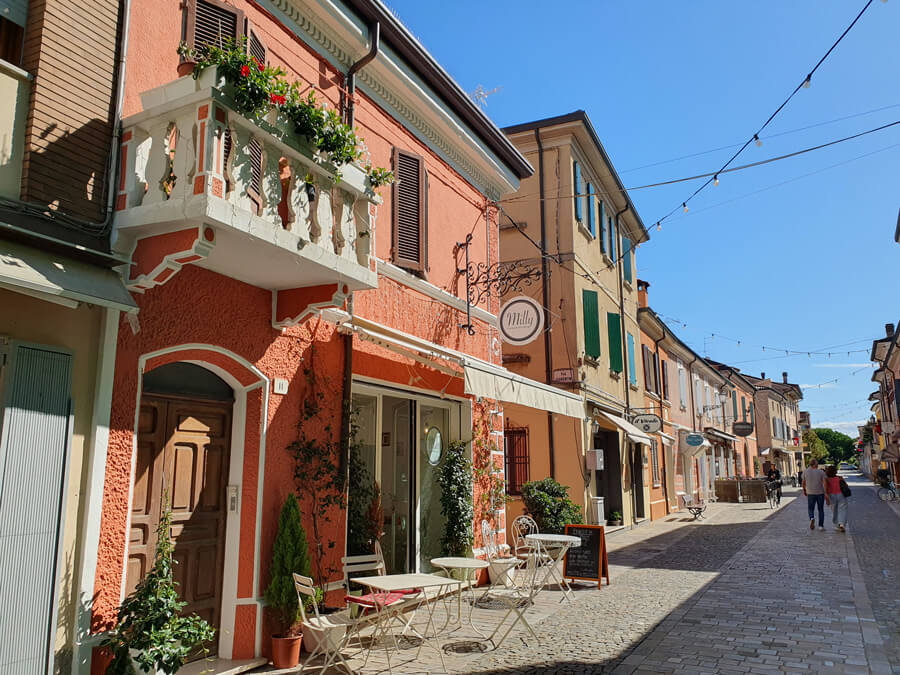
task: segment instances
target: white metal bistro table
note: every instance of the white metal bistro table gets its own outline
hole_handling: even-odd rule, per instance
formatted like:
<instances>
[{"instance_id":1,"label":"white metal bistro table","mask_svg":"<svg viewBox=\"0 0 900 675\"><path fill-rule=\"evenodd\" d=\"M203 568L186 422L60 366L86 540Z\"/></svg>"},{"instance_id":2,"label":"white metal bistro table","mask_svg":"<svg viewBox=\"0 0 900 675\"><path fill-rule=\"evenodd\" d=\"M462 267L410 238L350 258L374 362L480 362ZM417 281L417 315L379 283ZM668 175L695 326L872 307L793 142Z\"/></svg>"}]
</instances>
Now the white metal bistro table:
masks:
<instances>
[{"instance_id":1,"label":"white metal bistro table","mask_svg":"<svg viewBox=\"0 0 900 675\"><path fill-rule=\"evenodd\" d=\"M581 546L581 539L575 536L562 534L537 533L525 535L525 541L535 549L534 555L540 556L545 553L552 562L543 566L545 570L543 576L538 583L538 588L543 587L552 577L563 592L566 599L570 599L571 588L557 568L559 561L562 560L569 548Z\"/></svg>"},{"instance_id":2,"label":"white metal bistro table","mask_svg":"<svg viewBox=\"0 0 900 675\"><path fill-rule=\"evenodd\" d=\"M437 590L439 596L445 588L456 586L458 594L462 581L432 574L411 573L409 574L397 574L352 578L350 581L384 593L390 593L408 589L422 589L416 609L420 608L424 605L427 609L427 620L421 632L412 627L422 641L417 652L416 659L429 638L436 639L440 636L434 624L434 610L437 603L429 603L426 591L430 588ZM395 611L390 605L375 605L377 620L376 636L379 628L384 633L388 632L390 623ZM431 645L436 649L446 672L442 651L438 645ZM387 644L385 650L388 662L388 670L392 673L389 650Z\"/></svg>"},{"instance_id":3,"label":"white metal bistro table","mask_svg":"<svg viewBox=\"0 0 900 675\"><path fill-rule=\"evenodd\" d=\"M434 566L446 571L449 575L452 570L460 570L466 575L464 580L469 582L468 587L470 602L468 621L469 626L479 635L483 638L487 636L478 629L472 621L472 615L475 603L475 597L473 581L472 577L479 571L490 566L486 560L473 558L449 556L431 559L430 563ZM462 628L462 621L461 598L463 590L462 584L457 594L457 622ZM448 609L448 624L450 620L450 613Z\"/></svg>"}]
</instances>

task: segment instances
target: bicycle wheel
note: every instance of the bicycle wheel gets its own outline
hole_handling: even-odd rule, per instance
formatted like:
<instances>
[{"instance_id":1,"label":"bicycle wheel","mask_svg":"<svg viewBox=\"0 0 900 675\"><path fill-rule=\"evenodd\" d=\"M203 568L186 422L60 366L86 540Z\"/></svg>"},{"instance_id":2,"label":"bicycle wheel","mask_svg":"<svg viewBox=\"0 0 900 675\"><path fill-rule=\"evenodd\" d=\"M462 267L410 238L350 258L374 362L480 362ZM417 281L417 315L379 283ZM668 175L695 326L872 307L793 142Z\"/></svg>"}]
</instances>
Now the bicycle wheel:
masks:
<instances>
[{"instance_id":1,"label":"bicycle wheel","mask_svg":"<svg viewBox=\"0 0 900 675\"><path fill-rule=\"evenodd\" d=\"M877 494L880 500L885 501L892 501L895 497L895 493L888 488L881 487L883 488L879 488Z\"/></svg>"}]
</instances>

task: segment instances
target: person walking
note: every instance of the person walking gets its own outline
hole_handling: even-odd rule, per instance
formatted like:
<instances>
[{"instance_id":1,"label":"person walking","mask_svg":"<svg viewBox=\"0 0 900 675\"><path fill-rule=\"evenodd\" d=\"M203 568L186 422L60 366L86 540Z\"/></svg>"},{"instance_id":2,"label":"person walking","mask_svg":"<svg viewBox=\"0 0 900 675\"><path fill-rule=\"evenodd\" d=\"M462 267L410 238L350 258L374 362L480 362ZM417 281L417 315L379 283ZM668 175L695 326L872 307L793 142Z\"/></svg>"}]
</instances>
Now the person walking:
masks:
<instances>
[{"instance_id":1,"label":"person walking","mask_svg":"<svg viewBox=\"0 0 900 675\"><path fill-rule=\"evenodd\" d=\"M825 469L826 477L826 501L830 504L832 511L832 520L839 532L845 532L845 526L847 522L848 510L849 503L848 498L849 488L843 478L838 476L837 466L831 465Z\"/></svg>"},{"instance_id":2,"label":"person walking","mask_svg":"<svg viewBox=\"0 0 900 675\"><path fill-rule=\"evenodd\" d=\"M807 496L808 506L808 513L810 520L809 526L811 530L815 529L815 511L818 510L819 529L824 531L824 503L826 498L825 491L827 477L824 471L818 468L818 463L816 459L812 459L808 468L804 471L803 475L802 488L803 494Z\"/></svg>"}]
</instances>

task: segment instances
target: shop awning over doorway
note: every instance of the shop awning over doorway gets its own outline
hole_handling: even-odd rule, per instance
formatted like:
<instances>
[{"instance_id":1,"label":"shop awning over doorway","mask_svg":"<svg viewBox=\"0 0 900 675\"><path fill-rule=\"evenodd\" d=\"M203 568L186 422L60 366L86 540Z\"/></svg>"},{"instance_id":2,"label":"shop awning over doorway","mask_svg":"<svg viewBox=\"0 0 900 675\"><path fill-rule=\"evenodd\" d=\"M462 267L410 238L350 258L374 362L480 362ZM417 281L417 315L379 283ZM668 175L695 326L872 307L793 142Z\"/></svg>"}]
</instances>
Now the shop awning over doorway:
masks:
<instances>
[{"instance_id":1,"label":"shop awning over doorway","mask_svg":"<svg viewBox=\"0 0 900 675\"><path fill-rule=\"evenodd\" d=\"M356 316L351 316L343 312L330 311L322 315L329 319L336 320L341 330L348 332L449 375L464 378L464 390L466 394L524 406L582 419L586 413L582 397L546 384L521 376L501 367L423 339Z\"/></svg>"},{"instance_id":2,"label":"shop awning over doorway","mask_svg":"<svg viewBox=\"0 0 900 675\"><path fill-rule=\"evenodd\" d=\"M738 439L738 437L734 435L712 428L707 428L703 431L710 436L719 440L728 441L734 441Z\"/></svg>"},{"instance_id":3,"label":"shop awning over doorway","mask_svg":"<svg viewBox=\"0 0 900 675\"><path fill-rule=\"evenodd\" d=\"M600 410L599 414L623 431L629 439L633 442L646 445L651 445L651 438L635 426L623 418Z\"/></svg>"},{"instance_id":4,"label":"shop awning over doorway","mask_svg":"<svg viewBox=\"0 0 900 675\"><path fill-rule=\"evenodd\" d=\"M73 308L82 302L128 312L137 310L137 306L117 273L112 270L64 256L50 253L10 241L3 241L0 250L0 287Z\"/></svg>"}]
</instances>

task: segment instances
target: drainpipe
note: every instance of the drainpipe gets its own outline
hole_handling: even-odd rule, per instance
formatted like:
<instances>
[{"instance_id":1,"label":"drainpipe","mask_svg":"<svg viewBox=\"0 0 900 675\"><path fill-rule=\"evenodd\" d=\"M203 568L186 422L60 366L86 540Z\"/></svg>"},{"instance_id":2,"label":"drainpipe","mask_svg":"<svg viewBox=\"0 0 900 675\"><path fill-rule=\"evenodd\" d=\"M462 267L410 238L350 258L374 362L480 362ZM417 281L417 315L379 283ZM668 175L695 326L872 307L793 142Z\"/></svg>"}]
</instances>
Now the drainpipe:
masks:
<instances>
[{"instance_id":1,"label":"drainpipe","mask_svg":"<svg viewBox=\"0 0 900 675\"><path fill-rule=\"evenodd\" d=\"M345 491L349 485L349 465L351 416L352 412L351 408L353 360L353 337L351 332L342 337L343 341L343 373L342 384L343 394L341 420L339 470L345 482ZM370 48L366 55L351 65L346 75L346 94L344 102L344 116L348 126L353 127L355 119L355 105L354 98L356 73L373 60L379 52L380 38L380 22L375 22L369 29L370 37ZM347 302L347 311L352 317L353 313L353 297L350 293Z\"/></svg>"},{"instance_id":2,"label":"drainpipe","mask_svg":"<svg viewBox=\"0 0 900 675\"><path fill-rule=\"evenodd\" d=\"M542 271L542 293L544 313L544 327L545 379L547 384L551 384L552 376L551 346L549 306L550 302L549 269L546 247L546 221L545 196L544 155L539 129L535 129L535 138L538 149L538 168L539 180L541 245L542 257L541 261ZM547 414L548 434L548 449L550 469L550 477L555 479L555 442L553 420L553 415L549 410Z\"/></svg>"},{"instance_id":3,"label":"drainpipe","mask_svg":"<svg viewBox=\"0 0 900 675\"><path fill-rule=\"evenodd\" d=\"M360 59L351 65L346 75L346 95L344 115L346 123L352 128L355 120L355 85L356 73L373 60L379 54L380 40L380 23L376 21L369 29L370 39L370 47L368 52Z\"/></svg>"}]
</instances>

